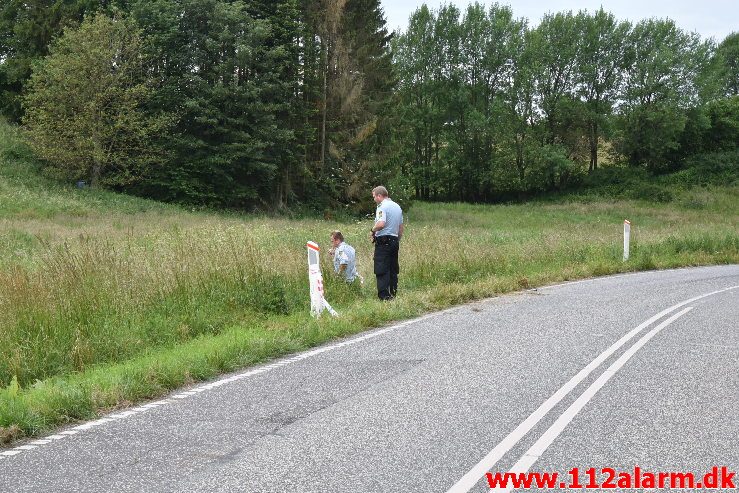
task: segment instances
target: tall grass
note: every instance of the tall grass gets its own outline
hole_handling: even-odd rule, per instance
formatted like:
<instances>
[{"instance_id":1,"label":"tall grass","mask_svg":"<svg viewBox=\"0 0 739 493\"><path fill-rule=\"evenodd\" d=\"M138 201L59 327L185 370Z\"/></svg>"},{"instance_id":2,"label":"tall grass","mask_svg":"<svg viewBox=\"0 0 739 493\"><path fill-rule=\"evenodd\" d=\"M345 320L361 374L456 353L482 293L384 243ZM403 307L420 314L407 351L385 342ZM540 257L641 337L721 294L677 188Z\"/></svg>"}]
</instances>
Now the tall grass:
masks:
<instances>
[{"instance_id":1,"label":"tall grass","mask_svg":"<svg viewBox=\"0 0 739 493\"><path fill-rule=\"evenodd\" d=\"M407 214L407 233L401 245L400 297L391 304L376 301L367 221L337 222L225 216L193 212L117 195L49 184L23 166L20 151L0 156L0 441L32 434L67 421L88 417L103 409L125 406L176 387L399 318L469 300L556 281L642 269L739 262L739 196L735 187L715 188L695 193L703 207L682 203L664 205L634 201L565 202L499 206L417 203ZM329 231L340 228L357 250L360 271L368 280L364 287L348 286L330 276L329 258L322 257L327 295L342 318L313 320L309 315L305 242L312 239L327 246ZM622 263L622 219L633 221L632 260Z\"/></svg>"}]
</instances>

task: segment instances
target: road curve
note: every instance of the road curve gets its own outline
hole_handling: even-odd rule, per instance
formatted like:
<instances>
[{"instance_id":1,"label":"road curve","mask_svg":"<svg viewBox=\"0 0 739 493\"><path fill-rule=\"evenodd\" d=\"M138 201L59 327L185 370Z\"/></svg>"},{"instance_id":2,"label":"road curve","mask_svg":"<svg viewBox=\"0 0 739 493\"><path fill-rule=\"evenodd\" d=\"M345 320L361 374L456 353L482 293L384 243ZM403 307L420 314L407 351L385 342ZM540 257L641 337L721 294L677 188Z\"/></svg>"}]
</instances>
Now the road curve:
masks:
<instances>
[{"instance_id":1,"label":"road curve","mask_svg":"<svg viewBox=\"0 0 739 493\"><path fill-rule=\"evenodd\" d=\"M628 274L563 284L480 301L374 331L177 392L172 396L0 451L0 492L447 492L488 491L485 472L529 471L566 473L573 468L599 468L703 473L716 465L739 471L739 265Z\"/></svg>"}]
</instances>

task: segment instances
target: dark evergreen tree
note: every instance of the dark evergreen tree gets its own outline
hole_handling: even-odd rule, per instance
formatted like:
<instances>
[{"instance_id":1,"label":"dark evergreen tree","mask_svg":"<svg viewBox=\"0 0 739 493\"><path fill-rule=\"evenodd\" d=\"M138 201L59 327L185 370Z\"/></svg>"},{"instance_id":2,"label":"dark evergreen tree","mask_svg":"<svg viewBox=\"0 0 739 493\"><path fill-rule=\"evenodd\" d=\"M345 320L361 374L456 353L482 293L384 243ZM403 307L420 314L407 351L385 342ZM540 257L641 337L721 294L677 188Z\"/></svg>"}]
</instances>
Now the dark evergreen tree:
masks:
<instances>
[{"instance_id":1,"label":"dark evergreen tree","mask_svg":"<svg viewBox=\"0 0 739 493\"><path fill-rule=\"evenodd\" d=\"M29 79L33 62L48 54L48 48L53 38L62 32L64 27L78 24L82 19L88 2L74 2L59 0L33 0L29 1L7 0L0 7L0 111L12 119L19 119L21 115L20 95L24 84Z\"/></svg>"},{"instance_id":2,"label":"dark evergreen tree","mask_svg":"<svg viewBox=\"0 0 739 493\"><path fill-rule=\"evenodd\" d=\"M350 203L365 199L370 183L388 179L393 173L387 165L389 142L393 129L386 123L395 82L389 47L391 36L387 31L380 3L376 0L320 0L303 2L304 35L302 44L305 48L303 70L304 115L312 130L306 133L306 168L312 188L325 200L316 206L326 207L338 203Z\"/></svg>"},{"instance_id":3,"label":"dark evergreen tree","mask_svg":"<svg viewBox=\"0 0 739 493\"><path fill-rule=\"evenodd\" d=\"M295 20L296 10L292 1L271 4L271 16L265 16L265 11L255 10L252 15L244 2L180 0L156 0L137 3L134 7L134 14L148 35L150 52L156 59L157 79L161 81L159 105L178 116L177 132L170 139L176 157L171 164L152 177L140 192L165 199L237 208L265 207L284 200L287 192L280 189L284 176L296 161L296 142L292 120L292 106L296 96L294 92L297 60L295 54L297 40L290 20L280 16L291 14Z\"/></svg>"},{"instance_id":4,"label":"dark evergreen tree","mask_svg":"<svg viewBox=\"0 0 739 493\"><path fill-rule=\"evenodd\" d=\"M271 36L264 42L269 55L265 57L263 70L269 89L264 95L264 100L274 115L277 125L276 131L270 135L270 143L266 151L273 159L277 167L277 174L269 199L276 207L281 208L304 196L304 179L303 164L305 140L303 136L307 131L305 121L304 99L301 94L303 86L300 81L301 69L301 60L305 59L302 38L302 21L297 0L253 0L248 3L247 11L256 19L266 22Z\"/></svg>"},{"instance_id":5,"label":"dark evergreen tree","mask_svg":"<svg viewBox=\"0 0 739 493\"><path fill-rule=\"evenodd\" d=\"M338 76L334 95L338 119L332 140L336 152L334 156L343 184L343 192L348 200L368 203L372 184L391 180L397 169L387 169L387 153L395 120L390 106L396 82L390 51L392 34L388 32L379 0L347 0L345 8L342 35L346 46L348 71Z\"/></svg>"}]
</instances>

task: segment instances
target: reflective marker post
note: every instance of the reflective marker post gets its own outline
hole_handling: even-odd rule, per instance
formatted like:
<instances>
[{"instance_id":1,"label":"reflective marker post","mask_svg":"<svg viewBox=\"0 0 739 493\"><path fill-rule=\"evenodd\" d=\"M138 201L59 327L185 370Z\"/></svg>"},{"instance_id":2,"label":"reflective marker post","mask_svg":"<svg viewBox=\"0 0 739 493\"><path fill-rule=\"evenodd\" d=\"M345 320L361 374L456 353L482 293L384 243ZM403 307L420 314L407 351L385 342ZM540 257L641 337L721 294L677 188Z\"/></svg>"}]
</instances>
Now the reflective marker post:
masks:
<instances>
[{"instance_id":1,"label":"reflective marker post","mask_svg":"<svg viewBox=\"0 0 739 493\"><path fill-rule=\"evenodd\" d=\"M311 313L314 317L318 317L325 308L333 316L337 318L338 314L324 298L324 293L322 277L319 260L320 248L315 242L307 241L308 265L309 283L310 287L311 309Z\"/></svg>"},{"instance_id":2,"label":"reflective marker post","mask_svg":"<svg viewBox=\"0 0 739 493\"><path fill-rule=\"evenodd\" d=\"M630 220L624 220L624 245L623 262L627 261L629 258L630 236Z\"/></svg>"}]
</instances>

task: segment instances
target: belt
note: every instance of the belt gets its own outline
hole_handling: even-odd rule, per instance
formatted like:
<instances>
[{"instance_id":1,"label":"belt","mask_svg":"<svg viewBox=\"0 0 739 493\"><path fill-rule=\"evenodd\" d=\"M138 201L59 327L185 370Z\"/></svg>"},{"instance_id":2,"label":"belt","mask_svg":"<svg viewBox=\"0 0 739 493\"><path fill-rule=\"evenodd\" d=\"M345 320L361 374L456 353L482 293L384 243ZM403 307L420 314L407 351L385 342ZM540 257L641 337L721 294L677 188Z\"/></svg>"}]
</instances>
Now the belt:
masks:
<instances>
[{"instance_id":1,"label":"belt","mask_svg":"<svg viewBox=\"0 0 739 493\"><path fill-rule=\"evenodd\" d=\"M376 237L376 242L379 244L389 244L395 241L398 241L398 238L396 236L388 235L382 235L384 236L380 236Z\"/></svg>"}]
</instances>

